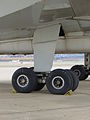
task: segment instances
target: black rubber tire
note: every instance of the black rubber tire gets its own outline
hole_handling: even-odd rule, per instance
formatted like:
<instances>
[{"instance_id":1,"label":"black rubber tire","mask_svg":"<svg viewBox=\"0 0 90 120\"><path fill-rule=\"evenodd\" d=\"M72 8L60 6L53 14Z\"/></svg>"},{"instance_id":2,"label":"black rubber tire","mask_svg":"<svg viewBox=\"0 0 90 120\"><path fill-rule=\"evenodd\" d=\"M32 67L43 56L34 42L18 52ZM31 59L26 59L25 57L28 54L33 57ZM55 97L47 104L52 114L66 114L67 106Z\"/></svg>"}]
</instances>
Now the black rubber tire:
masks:
<instances>
[{"instance_id":1,"label":"black rubber tire","mask_svg":"<svg viewBox=\"0 0 90 120\"><path fill-rule=\"evenodd\" d=\"M73 79L73 86L72 91L75 91L77 88L79 84L79 79L74 72L70 70L70 73Z\"/></svg>"},{"instance_id":2,"label":"black rubber tire","mask_svg":"<svg viewBox=\"0 0 90 120\"><path fill-rule=\"evenodd\" d=\"M65 69L65 70L69 76L71 80L71 88L70 88L72 91L73 87L73 79L69 69Z\"/></svg>"},{"instance_id":3,"label":"black rubber tire","mask_svg":"<svg viewBox=\"0 0 90 120\"><path fill-rule=\"evenodd\" d=\"M33 70L29 70L28 68L21 68L17 70L16 70L13 75L12 78L12 85L17 92L24 93L28 93L32 91L34 88L35 90L35 88L37 84L37 77ZM17 84L17 80L20 75L25 75L29 80L29 81L27 85L28 86L22 87Z\"/></svg>"},{"instance_id":4,"label":"black rubber tire","mask_svg":"<svg viewBox=\"0 0 90 120\"><path fill-rule=\"evenodd\" d=\"M44 88L45 84L46 83L38 83L35 89L33 90L35 91L39 91Z\"/></svg>"},{"instance_id":5,"label":"black rubber tire","mask_svg":"<svg viewBox=\"0 0 90 120\"><path fill-rule=\"evenodd\" d=\"M59 69L55 69L57 70L53 70L49 75L49 76L46 80L46 84L47 88L51 94L58 94L63 95L71 89L72 83L72 82L69 76L65 70ZM64 86L63 87L59 89L55 89L55 87L53 87L52 82L55 77L57 77L58 76L62 78L63 78L64 82Z\"/></svg>"},{"instance_id":6,"label":"black rubber tire","mask_svg":"<svg viewBox=\"0 0 90 120\"><path fill-rule=\"evenodd\" d=\"M79 79L76 75L72 70L66 69L66 71L69 75L72 81L72 86L71 90L74 91L76 90L79 84Z\"/></svg>"},{"instance_id":7,"label":"black rubber tire","mask_svg":"<svg viewBox=\"0 0 90 120\"><path fill-rule=\"evenodd\" d=\"M45 85L45 83L38 83L37 81L37 84L34 90L35 91L40 91L42 88L43 90L43 88ZM28 69L33 70L34 70L34 67L32 67Z\"/></svg>"},{"instance_id":8,"label":"black rubber tire","mask_svg":"<svg viewBox=\"0 0 90 120\"><path fill-rule=\"evenodd\" d=\"M88 75L86 71L84 65L76 65L72 67L71 70L76 73L80 72L79 73L78 75L76 74L80 81L85 80L88 76Z\"/></svg>"},{"instance_id":9,"label":"black rubber tire","mask_svg":"<svg viewBox=\"0 0 90 120\"><path fill-rule=\"evenodd\" d=\"M31 67L28 69L33 70L34 70L34 67Z\"/></svg>"}]
</instances>

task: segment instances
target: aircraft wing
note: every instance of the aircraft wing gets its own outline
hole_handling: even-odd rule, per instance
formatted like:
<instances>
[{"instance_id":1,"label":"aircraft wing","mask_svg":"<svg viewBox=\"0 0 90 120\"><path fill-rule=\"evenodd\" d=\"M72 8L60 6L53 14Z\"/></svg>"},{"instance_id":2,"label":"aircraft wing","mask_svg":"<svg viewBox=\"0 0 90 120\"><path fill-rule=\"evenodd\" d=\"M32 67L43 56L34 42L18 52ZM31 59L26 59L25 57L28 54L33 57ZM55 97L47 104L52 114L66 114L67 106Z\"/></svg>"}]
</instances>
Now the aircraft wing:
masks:
<instances>
[{"instance_id":1,"label":"aircraft wing","mask_svg":"<svg viewBox=\"0 0 90 120\"><path fill-rule=\"evenodd\" d=\"M20 50L20 45L19 45L18 40L21 44L27 44L27 46L28 46L32 49L30 51L34 50L33 49L31 43L32 45L32 38L34 34L34 32L38 27L43 25L45 24L49 24L53 22L56 23L58 22L63 28L66 37L70 35L72 35L71 36L77 32L80 35L88 35L90 31L90 0L19 0L21 1L15 0L0 0L0 44L1 42L0 48L0 52L3 53L3 52L16 51L17 53L19 48ZM5 43L9 45L9 51L7 50L7 47L3 46ZM25 49L27 52L28 54L28 47L27 47L27 51L25 48L23 51L24 53ZM28 42L30 42L30 47L28 44ZM16 49L16 47L18 44L19 46ZM9 43L13 42L13 45ZM17 42L14 44L15 40ZM11 49L10 48L13 47L13 50ZM21 40L22 42L22 43L20 42ZM26 40L27 42L27 43L25 42Z\"/></svg>"}]
</instances>

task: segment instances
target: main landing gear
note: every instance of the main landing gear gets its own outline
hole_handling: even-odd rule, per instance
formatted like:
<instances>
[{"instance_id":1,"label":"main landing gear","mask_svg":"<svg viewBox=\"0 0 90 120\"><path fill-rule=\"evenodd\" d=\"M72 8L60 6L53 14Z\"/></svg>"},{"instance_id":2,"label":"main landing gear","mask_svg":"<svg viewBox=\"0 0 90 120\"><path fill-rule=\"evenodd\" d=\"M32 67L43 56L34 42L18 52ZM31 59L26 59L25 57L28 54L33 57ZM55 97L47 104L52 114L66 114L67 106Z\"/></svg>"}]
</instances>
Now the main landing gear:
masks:
<instances>
[{"instance_id":1,"label":"main landing gear","mask_svg":"<svg viewBox=\"0 0 90 120\"><path fill-rule=\"evenodd\" d=\"M17 92L26 93L30 92L35 91L41 90L45 85L46 83L46 86L50 93L54 94L58 94L62 95L66 93L70 90L74 91L78 87L79 81L79 80L75 73L74 74L71 70L67 70L57 69L50 72L53 62L53 56L55 52L57 42L58 38L59 32L61 33L61 25L57 23L56 24L52 22L53 23L42 25L44 26L37 27L37 28L34 33L32 45L33 45L34 57L34 69L32 68L21 68L19 69L13 74L12 79L12 84L14 88Z\"/></svg>"},{"instance_id":2,"label":"main landing gear","mask_svg":"<svg viewBox=\"0 0 90 120\"><path fill-rule=\"evenodd\" d=\"M71 69L78 77L80 81L87 79L90 74L90 53L85 53L84 58L84 65L76 65L71 68Z\"/></svg>"},{"instance_id":3,"label":"main landing gear","mask_svg":"<svg viewBox=\"0 0 90 120\"><path fill-rule=\"evenodd\" d=\"M33 69L34 68L21 68L17 70L16 70L13 75L12 78L12 84L14 88L17 92L24 93L28 93L34 91L38 91L42 89L45 85L46 83L47 89L48 89L50 93L54 94L58 94L62 95L69 91L70 90L74 91L78 87L79 81L78 77L77 77L75 73L70 70L66 70L58 69L54 70L49 73L35 73Z\"/></svg>"},{"instance_id":4,"label":"main landing gear","mask_svg":"<svg viewBox=\"0 0 90 120\"><path fill-rule=\"evenodd\" d=\"M83 65L76 65L72 67L71 70L76 74L80 81L84 80L88 77L89 73L89 70Z\"/></svg>"}]
</instances>

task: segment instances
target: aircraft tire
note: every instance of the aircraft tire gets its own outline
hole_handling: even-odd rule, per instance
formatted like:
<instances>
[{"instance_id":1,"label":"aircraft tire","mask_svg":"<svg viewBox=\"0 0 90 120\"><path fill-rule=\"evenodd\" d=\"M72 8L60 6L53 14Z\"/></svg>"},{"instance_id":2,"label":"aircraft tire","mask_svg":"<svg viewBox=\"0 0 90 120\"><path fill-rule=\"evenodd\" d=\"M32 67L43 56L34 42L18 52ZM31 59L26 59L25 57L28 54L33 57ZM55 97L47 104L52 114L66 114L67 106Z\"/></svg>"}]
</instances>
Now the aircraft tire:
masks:
<instances>
[{"instance_id":1,"label":"aircraft tire","mask_svg":"<svg viewBox=\"0 0 90 120\"><path fill-rule=\"evenodd\" d=\"M72 67L71 70L76 73L76 74L80 81L85 80L88 76L88 75L85 69L84 65L76 65Z\"/></svg>"},{"instance_id":2,"label":"aircraft tire","mask_svg":"<svg viewBox=\"0 0 90 120\"><path fill-rule=\"evenodd\" d=\"M34 91L40 91L42 88L43 90L43 88L45 85L45 83L37 83L36 87L35 87ZM28 69L33 70L34 70L34 67L32 67Z\"/></svg>"},{"instance_id":3,"label":"aircraft tire","mask_svg":"<svg viewBox=\"0 0 90 120\"><path fill-rule=\"evenodd\" d=\"M73 87L73 79L71 73L69 69L65 69L65 70L69 76L71 80L71 88L70 88L72 91Z\"/></svg>"},{"instance_id":4,"label":"aircraft tire","mask_svg":"<svg viewBox=\"0 0 90 120\"><path fill-rule=\"evenodd\" d=\"M72 83L72 82L68 74L65 70L59 69L58 69L51 71L51 72L46 80L46 84L47 88L51 94L58 94L63 95L71 89Z\"/></svg>"},{"instance_id":5,"label":"aircraft tire","mask_svg":"<svg viewBox=\"0 0 90 120\"><path fill-rule=\"evenodd\" d=\"M79 84L79 78L77 76L72 70L66 69L66 71L69 75L72 80L72 89L71 87L72 91L75 91L77 88Z\"/></svg>"},{"instance_id":6,"label":"aircraft tire","mask_svg":"<svg viewBox=\"0 0 90 120\"><path fill-rule=\"evenodd\" d=\"M70 70L70 73L73 79L73 86L72 91L75 91L77 88L79 84L79 79L74 72Z\"/></svg>"},{"instance_id":7,"label":"aircraft tire","mask_svg":"<svg viewBox=\"0 0 90 120\"><path fill-rule=\"evenodd\" d=\"M32 92L33 88L34 90L37 84L37 77L33 70L29 70L28 68L21 68L17 70L16 70L13 75L12 78L12 85L14 89L18 92L23 93L27 93Z\"/></svg>"},{"instance_id":8,"label":"aircraft tire","mask_svg":"<svg viewBox=\"0 0 90 120\"><path fill-rule=\"evenodd\" d=\"M38 83L35 89L33 90L36 91L40 91L42 88L43 90L43 88L45 85L45 83Z\"/></svg>"}]
</instances>

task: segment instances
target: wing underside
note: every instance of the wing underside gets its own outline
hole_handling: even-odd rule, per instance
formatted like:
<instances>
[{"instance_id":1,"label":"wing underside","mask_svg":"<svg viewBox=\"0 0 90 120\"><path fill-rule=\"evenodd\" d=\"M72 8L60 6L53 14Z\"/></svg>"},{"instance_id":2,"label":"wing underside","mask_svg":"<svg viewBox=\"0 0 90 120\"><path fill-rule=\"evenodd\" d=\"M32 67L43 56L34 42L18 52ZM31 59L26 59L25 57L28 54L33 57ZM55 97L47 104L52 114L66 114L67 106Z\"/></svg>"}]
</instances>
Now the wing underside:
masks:
<instances>
[{"instance_id":1,"label":"wing underside","mask_svg":"<svg viewBox=\"0 0 90 120\"><path fill-rule=\"evenodd\" d=\"M31 38L32 39L35 30L40 26L48 23L57 22L61 24L65 33L66 37L70 35L73 35L73 33L77 33L77 32L81 35L86 36L84 35L89 35L90 29L90 0L45 0L47 1L41 0L22 0L22 2L17 0L11 1L13 0L6 0L8 1L2 0L4 1L0 0L0 44L12 42L10 41L14 40L14 43L16 39L16 42L20 40L20 42L22 38L25 39ZM29 42L32 41L31 39ZM22 43L24 44L23 41Z\"/></svg>"}]
</instances>

